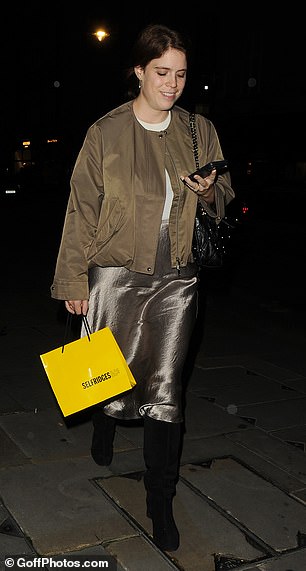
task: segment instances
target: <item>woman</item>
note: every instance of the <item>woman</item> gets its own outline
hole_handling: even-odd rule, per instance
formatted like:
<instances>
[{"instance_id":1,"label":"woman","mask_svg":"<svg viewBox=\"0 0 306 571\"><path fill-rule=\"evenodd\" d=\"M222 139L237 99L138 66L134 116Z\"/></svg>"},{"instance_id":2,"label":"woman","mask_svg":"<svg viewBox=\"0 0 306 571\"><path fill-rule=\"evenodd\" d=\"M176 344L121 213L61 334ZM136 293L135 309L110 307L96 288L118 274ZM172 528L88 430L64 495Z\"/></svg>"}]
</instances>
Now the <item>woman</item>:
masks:
<instances>
[{"instance_id":1,"label":"woman","mask_svg":"<svg viewBox=\"0 0 306 571\"><path fill-rule=\"evenodd\" d=\"M140 35L134 47L130 78L137 79L137 96L108 113L89 128L71 177L71 189L52 289L52 298L64 300L69 313L87 315L92 332L109 325L113 332L137 382L132 390L95 410L93 417L94 430L91 450L93 459L100 465L109 465L112 460L116 419L144 419L144 458L146 469L144 480L147 496L147 515L152 518L154 542L162 549L172 551L179 547L179 533L172 514L172 500L175 494L180 456L181 428L183 419L181 375L197 313L198 270L191 253L196 204L199 197L214 216L224 216L224 207L234 196L228 173L215 181L216 170L204 179L198 176L194 181L184 175L194 171L194 159L188 112L175 105L185 87L187 68L187 48L180 34L162 25L149 25ZM212 122L196 114L200 164L223 158L218 138Z\"/></svg>"}]
</instances>

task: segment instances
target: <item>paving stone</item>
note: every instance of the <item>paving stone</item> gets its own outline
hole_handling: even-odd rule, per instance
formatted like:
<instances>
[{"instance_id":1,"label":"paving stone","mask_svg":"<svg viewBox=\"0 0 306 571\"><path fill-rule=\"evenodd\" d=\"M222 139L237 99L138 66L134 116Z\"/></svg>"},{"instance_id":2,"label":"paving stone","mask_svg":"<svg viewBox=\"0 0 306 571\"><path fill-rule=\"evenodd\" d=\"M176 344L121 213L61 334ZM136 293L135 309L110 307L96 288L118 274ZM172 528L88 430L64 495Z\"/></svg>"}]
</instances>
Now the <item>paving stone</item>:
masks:
<instances>
[{"instance_id":1,"label":"paving stone","mask_svg":"<svg viewBox=\"0 0 306 571\"><path fill-rule=\"evenodd\" d=\"M0 429L0 468L15 465L20 465L29 462L27 458L20 449L8 436L3 429Z\"/></svg>"},{"instance_id":2,"label":"paving stone","mask_svg":"<svg viewBox=\"0 0 306 571\"><path fill-rule=\"evenodd\" d=\"M298 391L306 394L306 378L304 377L302 378L294 379L290 379L285 382L285 384L293 388Z\"/></svg>"},{"instance_id":3,"label":"paving stone","mask_svg":"<svg viewBox=\"0 0 306 571\"><path fill-rule=\"evenodd\" d=\"M254 567L247 567L242 569L242 571L305 571L306 567L306 550L302 549L293 553L284 554L269 561L260 563Z\"/></svg>"},{"instance_id":4,"label":"paving stone","mask_svg":"<svg viewBox=\"0 0 306 571\"><path fill-rule=\"evenodd\" d=\"M296 371L293 371L291 367L288 369L280 366L272 362L268 359L264 360L246 352L247 353L239 353L232 355L220 355L213 357L205 356L205 352L200 352L197 357L195 365L206 368L241 367L254 372L281 383L293 380L303 379L304 375Z\"/></svg>"},{"instance_id":5,"label":"paving stone","mask_svg":"<svg viewBox=\"0 0 306 571\"><path fill-rule=\"evenodd\" d=\"M6 520L9 515L9 513L5 507L5 506L0 503L0 524L1 524Z\"/></svg>"},{"instance_id":6,"label":"paving stone","mask_svg":"<svg viewBox=\"0 0 306 571\"><path fill-rule=\"evenodd\" d=\"M166 556L162 552L152 545L142 537L134 537L121 540L122 541L115 541L108 545L107 549L110 554L117 558L117 560L122 569L134 571L169 571L172 569L179 569L171 562L171 558Z\"/></svg>"},{"instance_id":7,"label":"paving stone","mask_svg":"<svg viewBox=\"0 0 306 571\"><path fill-rule=\"evenodd\" d=\"M182 466L180 473L184 478L224 510L229 513L247 529L276 551L292 549L297 548L297 536L298 532L306 533L306 508L273 485L254 473L231 458L214 460L210 467Z\"/></svg>"},{"instance_id":8,"label":"paving stone","mask_svg":"<svg viewBox=\"0 0 306 571\"><path fill-rule=\"evenodd\" d=\"M0 507L0 532L1 536L18 537L23 537L22 531L16 522L2 504Z\"/></svg>"},{"instance_id":9,"label":"paving stone","mask_svg":"<svg viewBox=\"0 0 306 571\"><path fill-rule=\"evenodd\" d=\"M186 404L185 419L186 433L190 437L198 437L220 434L240 430L243 424L247 429L247 423L243 422L240 418L229 414L213 404L204 399L195 396L189 393Z\"/></svg>"},{"instance_id":10,"label":"paving stone","mask_svg":"<svg viewBox=\"0 0 306 571\"><path fill-rule=\"evenodd\" d=\"M14 412L17 410L25 410L23 406L11 395L6 391L7 390L2 389L1 394L1 414L5 414L10 412ZM8 380L10 379L5 379L4 375L1 380L1 384L3 384L10 381Z\"/></svg>"},{"instance_id":11,"label":"paving stone","mask_svg":"<svg viewBox=\"0 0 306 571\"><path fill-rule=\"evenodd\" d=\"M142 471L145 469L142 449L131 449L133 450L119 452L114 454L113 460L111 465L109 468L113 475L125 474L138 471Z\"/></svg>"},{"instance_id":12,"label":"paving stone","mask_svg":"<svg viewBox=\"0 0 306 571\"><path fill-rule=\"evenodd\" d=\"M222 406L252 404L301 397L305 396L294 389L267 378L260 374L242 367L227 367L215 369L206 369L195 367L188 386L188 391L203 397L209 397L213 398L213 402Z\"/></svg>"},{"instance_id":13,"label":"paving stone","mask_svg":"<svg viewBox=\"0 0 306 571\"><path fill-rule=\"evenodd\" d=\"M135 530L109 501L94 483L94 478L98 475L111 475L107 467L98 467L92 462L84 460L69 460L59 462L49 462L39 465L30 465L11 468L7 470L0 470L0 486L3 503L10 513L18 523L24 534L31 539L35 550L40 554L53 554L76 550L106 541L128 537L135 535Z\"/></svg>"},{"instance_id":14,"label":"paving stone","mask_svg":"<svg viewBox=\"0 0 306 571\"><path fill-rule=\"evenodd\" d=\"M25 319L22 325L15 325L8 326L7 335L1 337L1 344L3 347L3 371L8 372L17 365L17 371L22 369L22 367L39 365L39 355L42 351L43 348L50 344L50 339L45 335L43 331L36 327L30 317L28 325ZM15 355L16 362L12 361L12 355Z\"/></svg>"},{"instance_id":15,"label":"paving stone","mask_svg":"<svg viewBox=\"0 0 306 571\"><path fill-rule=\"evenodd\" d=\"M116 432L126 439L128 441L133 443L133 447L143 448L143 423L130 423L125 426L117 422L116 428Z\"/></svg>"},{"instance_id":16,"label":"paving stone","mask_svg":"<svg viewBox=\"0 0 306 571\"><path fill-rule=\"evenodd\" d=\"M68 457L72 458L77 457L89 457L93 430L91 421L73 424L69 425L60 412L56 406L56 408L34 412L27 412L18 414L2 415L0 418L0 426L22 451L26 457L31 458L33 462L44 460L64 459ZM125 451L136 447L134 442L123 435L128 433L123 433L120 429L116 431L114 446L115 451ZM136 437L136 429L131 429L130 435L132 439Z\"/></svg>"},{"instance_id":17,"label":"paving stone","mask_svg":"<svg viewBox=\"0 0 306 571\"><path fill-rule=\"evenodd\" d=\"M238 382L245 377L247 370L244 366L233 366L203 367L195 365L191 373L187 389L189 391L195 391L202 390L204 386L211 393L216 387L217 391L221 388L225 387L229 384L231 387L234 382Z\"/></svg>"},{"instance_id":18,"label":"paving stone","mask_svg":"<svg viewBox=\"0 0 306 571\"><path fill-rule=\"evenodd\" d=\"M295 370L294 366L294 359L290 358L288 367L288 369L286 365L282 366L279 359L272 361L268 355L265 359L252 356L249 356L241 362L247 368L281 383L287 384L292 381L301 380L305 377L305 372L304 363L301 371L298 367ZM279 354L279 347L277 351Z\"/></svg>"},{"instance_id":19,"label":"paving stone","mask_svg":"<svg viewBox=\"0 0 306 571\"><path fill-rule=\"evenodd\" d=\"M294 477L302 483L306 484L306 457L303 452L276 438L269 437L268 439L265 432L259 429L255 429L247 432L242 431L240 432L237 431L227 435L227 438L249 448L267 460L276 465L284 471Z\"/></svg>"},{"instance_id":20,"label":"paving stone","mask_svg":"<svg viewBox=\"0 0 306 571\"><path fill-rule=\"evenodd\" d=\"M39 364L32 364L23 366L19 371L10 371L2 373L2 382L5 383L7 396L10 397L12 402L8 412L15 411L31 410L49 408L57 408L57 404L48 380L44 378L45 374L44 371L40 371Z\"/></svg>"},{"instance_id":21,"label":"paving stone","mask_svg":"<svg viewBox=\"0 0 306 571\"><path fill-rule=\"evenodd\" d=\"M246 537L244 532L242 532L225 517L212 507L202 498L183 483L179 482L177 488L177 494L174 500L174 511L177 524L180 531L181 543L179 549L171 555L180 569L196 571L212 571L214 567L214 553L233 553L245 560L250 561L266 555L265 551L250 544ZM139 479L139 474L122 477L101 478L96 481L110 497L114 501L137 522L141 529L151 537L152 529L151 520L146 517L145 491L142 479Z\"/></svg>"},{"instance_id":22,"label":"paving stone","mask_svg":"<svg viewBox=\"0 0 306 571\"><path fill-rule=\"evenodd\" d=\"M306 505L306 488L303 489L294 491L291 495L301 501L305 503Z\"/></svg>"},{"instance_id":23,"label":"paving stone","mask_svg":"<svg viewBox=\"0 0 306 571\"><path fill-rule=\"evenodd\" d=\"M305 424L306 397L287 400L269 403L262 403L259 405L238 406L237 414L243 418L254 418L256 421L256 425L264 430L269 431L286 428L290 426L302 425Z\"/></svg>"},{"instance_id":24,"label":"paving stone","mask_svg":"<svg viewBox=\"0 0 306 571\"><path fill-rule=\"evenodd\" d=\"M76 425L68 428L60 412L56 409L49 410L38 410L37 413L31 412L7 415L0 417L0 425L25 455L34 462L38 461L80 456L89 456L90 451L91 435L89 424Z\"/></svg>"},{"instance_id":25,"label":"paving stone","mask_svg":"<svg viewBox=\"0 0 306 571\"><path fill-rule=\"evenodd\" d=\"M269 432L271 435L284 441L292 444L298 447L303 451L306 452L306 424L303 425L295 426Z\"/></svg>"},{"instance_id":26,"label":"paving stone","mask_svg":"<svg viewBox=\"0 0 306 571\"><path fill-rule=\"evenodd\" d=\"M5 557L18 555L33 554L34 552L33 548L23 535L23 533L18 524L4 506L0 504L0 563L2 563Z\"/></svg>"},{"instance_id":27,"label":"paving stone","mask_svg":"<svg viewBox=\"0 0 306 571\"><path fill-rule=\"evenodd\" d=\"M303 477L300 479L290 472L289 465L286 465L285 458L292 458L292 465L295 466L295 456L290 446L280 441L276 441L276 445L270 442L270 456L267 450L269 447L264 438L261 430L255 429L245 431L245 434L238 432L204 438L191 439L185 434L181 462L182 465L189 463L198 463L215 458L231 457L248 466L268 480L274 482L283 490L291 494L295 497L305 486L303 482ZM303 455L302 460L304 465L305 459ZM263 450L263 454L261 454L261 446ZM298 475L299 470L295 471Z\"/></svg>"},{"instance_id":28,"label":"paving stone","mask_svg":"<svg viewBox=\"0 0 306 571\"><path fill-rule=\"evenodd\" d=\"M1 566L6 556L10 556L35 555L35 551L25 538L21 537L13 537L7 536L0 534L0 568L3 569L5 568Z\"/></svg>"}]
</instances>

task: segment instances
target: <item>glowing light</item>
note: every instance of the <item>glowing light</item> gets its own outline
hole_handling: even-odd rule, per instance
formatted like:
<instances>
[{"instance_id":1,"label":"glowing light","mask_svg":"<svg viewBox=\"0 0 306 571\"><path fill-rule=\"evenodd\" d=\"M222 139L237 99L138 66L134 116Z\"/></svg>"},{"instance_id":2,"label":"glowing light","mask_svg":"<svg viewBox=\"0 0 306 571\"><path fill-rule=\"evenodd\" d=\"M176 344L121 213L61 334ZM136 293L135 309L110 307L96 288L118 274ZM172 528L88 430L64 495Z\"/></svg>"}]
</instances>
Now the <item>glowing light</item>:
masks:
<instances>
[{"instance_id":1,"label":"glowing light","mask_svg":"<svg viewBox=\"0 0 306 571\"><path fill-rule=\"evenodd\" d=\"M109 37L109 33L103 30L99 30L93 34L98 40L100 42Z\"/></svg>"}]
</instances>

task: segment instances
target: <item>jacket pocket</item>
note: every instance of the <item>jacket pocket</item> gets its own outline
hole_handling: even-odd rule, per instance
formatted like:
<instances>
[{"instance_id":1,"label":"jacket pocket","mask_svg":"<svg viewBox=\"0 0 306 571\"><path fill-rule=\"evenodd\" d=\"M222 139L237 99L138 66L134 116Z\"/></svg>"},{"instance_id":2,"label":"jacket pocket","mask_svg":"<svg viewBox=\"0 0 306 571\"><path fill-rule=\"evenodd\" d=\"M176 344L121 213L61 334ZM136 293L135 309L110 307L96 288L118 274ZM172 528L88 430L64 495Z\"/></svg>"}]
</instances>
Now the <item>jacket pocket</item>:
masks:
<instances>
[{"instance_id":1,"label":"jacket pocket","mask_svg":"<svg viewBox=\"0 0 306 571\"><path fill-rule=\"evenodd\" d=\"M106 246L118 229L123 216L121 206L119 201L117 198L107 199L104 198L102 204L96 233L88 252L88 259L89 261Z\"/></svg>"}]
</instances>

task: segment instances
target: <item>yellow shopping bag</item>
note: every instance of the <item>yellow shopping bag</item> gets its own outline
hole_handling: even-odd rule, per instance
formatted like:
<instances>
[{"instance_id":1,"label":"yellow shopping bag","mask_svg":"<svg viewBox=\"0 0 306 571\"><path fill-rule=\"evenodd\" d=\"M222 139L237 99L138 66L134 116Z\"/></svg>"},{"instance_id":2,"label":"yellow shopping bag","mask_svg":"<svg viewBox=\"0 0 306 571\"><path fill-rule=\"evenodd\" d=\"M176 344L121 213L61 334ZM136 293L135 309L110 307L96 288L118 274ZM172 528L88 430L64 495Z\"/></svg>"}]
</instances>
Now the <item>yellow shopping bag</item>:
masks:
<instances>
[{"instance_id":1,"label":"yellow shopping bag","mask_svg":"<svg viewBox=\"0 0 306 571\"><path fill-rule=\"evenodd\" d=\"M87 408L131 389L136 382L116 340L110 328L106 327L94 333L87 332L87 336L78 339L46 353L39 355L50 383L63 415L67 416Z\"/></svg>"}]
</instances>

